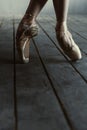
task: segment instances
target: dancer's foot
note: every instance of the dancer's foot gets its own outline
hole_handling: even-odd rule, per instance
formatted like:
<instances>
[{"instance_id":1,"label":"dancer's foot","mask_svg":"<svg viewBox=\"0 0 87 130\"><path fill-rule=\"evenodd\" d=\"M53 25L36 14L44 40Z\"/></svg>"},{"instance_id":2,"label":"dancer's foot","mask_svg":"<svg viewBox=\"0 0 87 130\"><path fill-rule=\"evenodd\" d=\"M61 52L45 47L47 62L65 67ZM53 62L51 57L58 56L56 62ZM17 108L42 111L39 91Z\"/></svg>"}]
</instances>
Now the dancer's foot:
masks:
<instances>
[{"instance_id":1,"label":"dancer's foot","mask_svg":"<svg viewBox=\"0 0 87 130\"><path fill-rule=\"evenodd\" d=\"M21 21L18 27L16 37L16 44L18 52L19 55L22 62L24 63L28 63L29 61L29 51L30 39L38 34L38 28L34 20L33 21L33 16L29 14L27 15L25 15Z\"/></svg>"},{"instance_id":2,"label":"dancer's foot","mask_svg":"<svg viewBox=\"0 0 87 130\"><path fill-rule=\"evenodd\" d=\"M81 52L79 48L74 41L71 34L68 30L65 22L61 23L57 23L56 29L56 33L57 39L59 43L60 46L65 54L73 61L78 60L82 58Z\"/></svg>"}]
</instances>

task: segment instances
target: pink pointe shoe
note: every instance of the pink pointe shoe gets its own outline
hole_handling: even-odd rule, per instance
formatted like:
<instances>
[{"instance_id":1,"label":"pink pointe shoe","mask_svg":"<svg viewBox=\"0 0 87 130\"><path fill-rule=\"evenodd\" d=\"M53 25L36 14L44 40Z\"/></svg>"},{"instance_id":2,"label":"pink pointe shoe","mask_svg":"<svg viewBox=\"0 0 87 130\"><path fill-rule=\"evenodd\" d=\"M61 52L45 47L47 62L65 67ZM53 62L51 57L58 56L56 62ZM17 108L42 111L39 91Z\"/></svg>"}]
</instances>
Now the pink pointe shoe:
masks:
<instances>
[{"instance_id":1,"label":"pink pointe shoe","mask_svg":"<svg viewBox=\"0 0 87 130\"><path fill-rule=\"evenodd\" d=\"M28 63L29 61L29 53L30 39L38 34L38 28L36 24L32 24L30 25L23 23L22 26L22 32L20 36L16 38L16 44L18 53L20 58L23 64L24 63ZM21 28L21 27L19 24L20 28ZM17 32L20 33L20 32L21 31Z\"/></svg>"}]
</instances>

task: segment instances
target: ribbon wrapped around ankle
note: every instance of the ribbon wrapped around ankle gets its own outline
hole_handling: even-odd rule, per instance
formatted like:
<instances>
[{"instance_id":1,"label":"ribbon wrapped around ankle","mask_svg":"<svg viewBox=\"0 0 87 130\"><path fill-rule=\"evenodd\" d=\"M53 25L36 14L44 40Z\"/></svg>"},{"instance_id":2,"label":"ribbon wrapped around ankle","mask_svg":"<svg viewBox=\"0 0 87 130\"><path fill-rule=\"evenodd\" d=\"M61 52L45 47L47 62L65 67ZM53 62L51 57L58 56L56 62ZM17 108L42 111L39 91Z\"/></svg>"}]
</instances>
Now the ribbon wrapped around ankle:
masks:
<instances>
[{"instance_id":1,"label":"ribbon wrapped around ankle","mask_svg":"<svg viewBox=\"0 0 87 130\"><path fill-rule=\"evenodd\" d=\"M25 24L23 25L24 31L22 35L30 37L36 36L38 33L38 29L37 25L31 24L33 25L29 25Z\"/></svg>"}]
</instances>

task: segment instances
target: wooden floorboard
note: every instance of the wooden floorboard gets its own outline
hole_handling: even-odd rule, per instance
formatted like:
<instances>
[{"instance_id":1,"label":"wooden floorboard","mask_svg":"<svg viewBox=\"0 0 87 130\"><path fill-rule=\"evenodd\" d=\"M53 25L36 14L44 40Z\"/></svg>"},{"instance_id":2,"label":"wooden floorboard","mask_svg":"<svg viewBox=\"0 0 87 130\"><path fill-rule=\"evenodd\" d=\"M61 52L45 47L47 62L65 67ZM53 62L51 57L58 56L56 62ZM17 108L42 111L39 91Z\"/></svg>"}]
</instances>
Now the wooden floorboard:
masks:
<instances>
[{"instance_id":1,"label":"wooden floorboard","mask_svg":"<svg viewBox=\"0 0 87 130\"><path fill-rule=\"evenodd\" d=\"M68 18L68 19L73 21L77 21L84 24L85 26L87 23L87 14L82 14L84 15L81 14L77 15L73 14L75 15L70 15Z\"/></svg>"},{"instance_id":2,"label":"wooden floorboard","mask_svg":"<svg viewBox=\"0 0 87 130\"><path fill-rule=\"evenodd\" d=\"M83 38L87 40L87 28L83 25L85 24L77 21L70 21L69 24L72 28L73 29L77 31L79 35L83 37Z\"/></svg>"},{"instance_id":3,"label":"wooden floorboard","mask_svg":"<svg viewBox=\"0 0 87 130\"><path fill-rule=\"evenodd\" d=\"M14 94L13 89L13 50L12 31L13 27L12 29L12 22L9 20L4 20L0 28L0 130L13 130L14 128L14 106L13 101L14 103L13 96L13 92Z\"/></svg>"},{"instance_id":4,"label":"wooden floorboard","mask_svg":"<svg viewBox=\"0 0 87 130\"><path fill-rule=\"evenodd\" d=\"M38 21L39 27L40 25L39 35L31 41L30 50L30 62L27 64L21 64L15 46L15 37L18 24L20 20L16 20L12 21L12 20L0 19L0 77L0 130L58 130L87 130L87 90L87 74L86 70L87 66L87 46L86 42L87 32L86 26L87 22L87 17L80 15L76 16L70 15L68 21L69 29L73 36L76 42L79 46L81 50L83 55L83 59L77 62L71 62L65 55L60 48L56 38L55 31L55 26L56 22L54 16L50 17L50 16L39 17Z\"/></svg>"}]
</instances>

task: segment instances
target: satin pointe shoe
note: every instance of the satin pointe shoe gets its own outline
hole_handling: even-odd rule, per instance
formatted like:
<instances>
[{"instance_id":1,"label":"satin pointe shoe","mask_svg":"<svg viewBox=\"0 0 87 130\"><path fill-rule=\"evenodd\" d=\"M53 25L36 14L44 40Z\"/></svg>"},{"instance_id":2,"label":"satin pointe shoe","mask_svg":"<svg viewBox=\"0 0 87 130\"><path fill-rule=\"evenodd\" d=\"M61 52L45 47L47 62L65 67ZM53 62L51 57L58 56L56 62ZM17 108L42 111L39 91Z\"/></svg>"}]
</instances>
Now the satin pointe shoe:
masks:
<instances>
[{"instance_id":1,"label":"satin pointe shoe","mask_svg":"<svg viewBox=\"0 0 87 130\"><path fill-rule=\"evenodd\" d=\"M64 53L73 61L80 60L82 57L81 52L79 48L74 41L71 34L68 30L64 31L58 31L56 28L56 36L60 46Z\"/></svg>"},{"instance_id":2,"label":"satin pointe shoe","mask_svg":"<svg viewBox=\"0 0 87 130\"><path fill-rule=\"evenodd\" d=\"M18 53L22 63L28 63L29 61L29 53L30 39L38 34L38 28L36 24L32 24L30 25L23 23L22 26L22 30L21 35L17 36L16 41L16 45ZM17 32L20 33L20 32L21 31ZM19 26L21 27L20 24Z\"/></svg>"}]
</instances>

